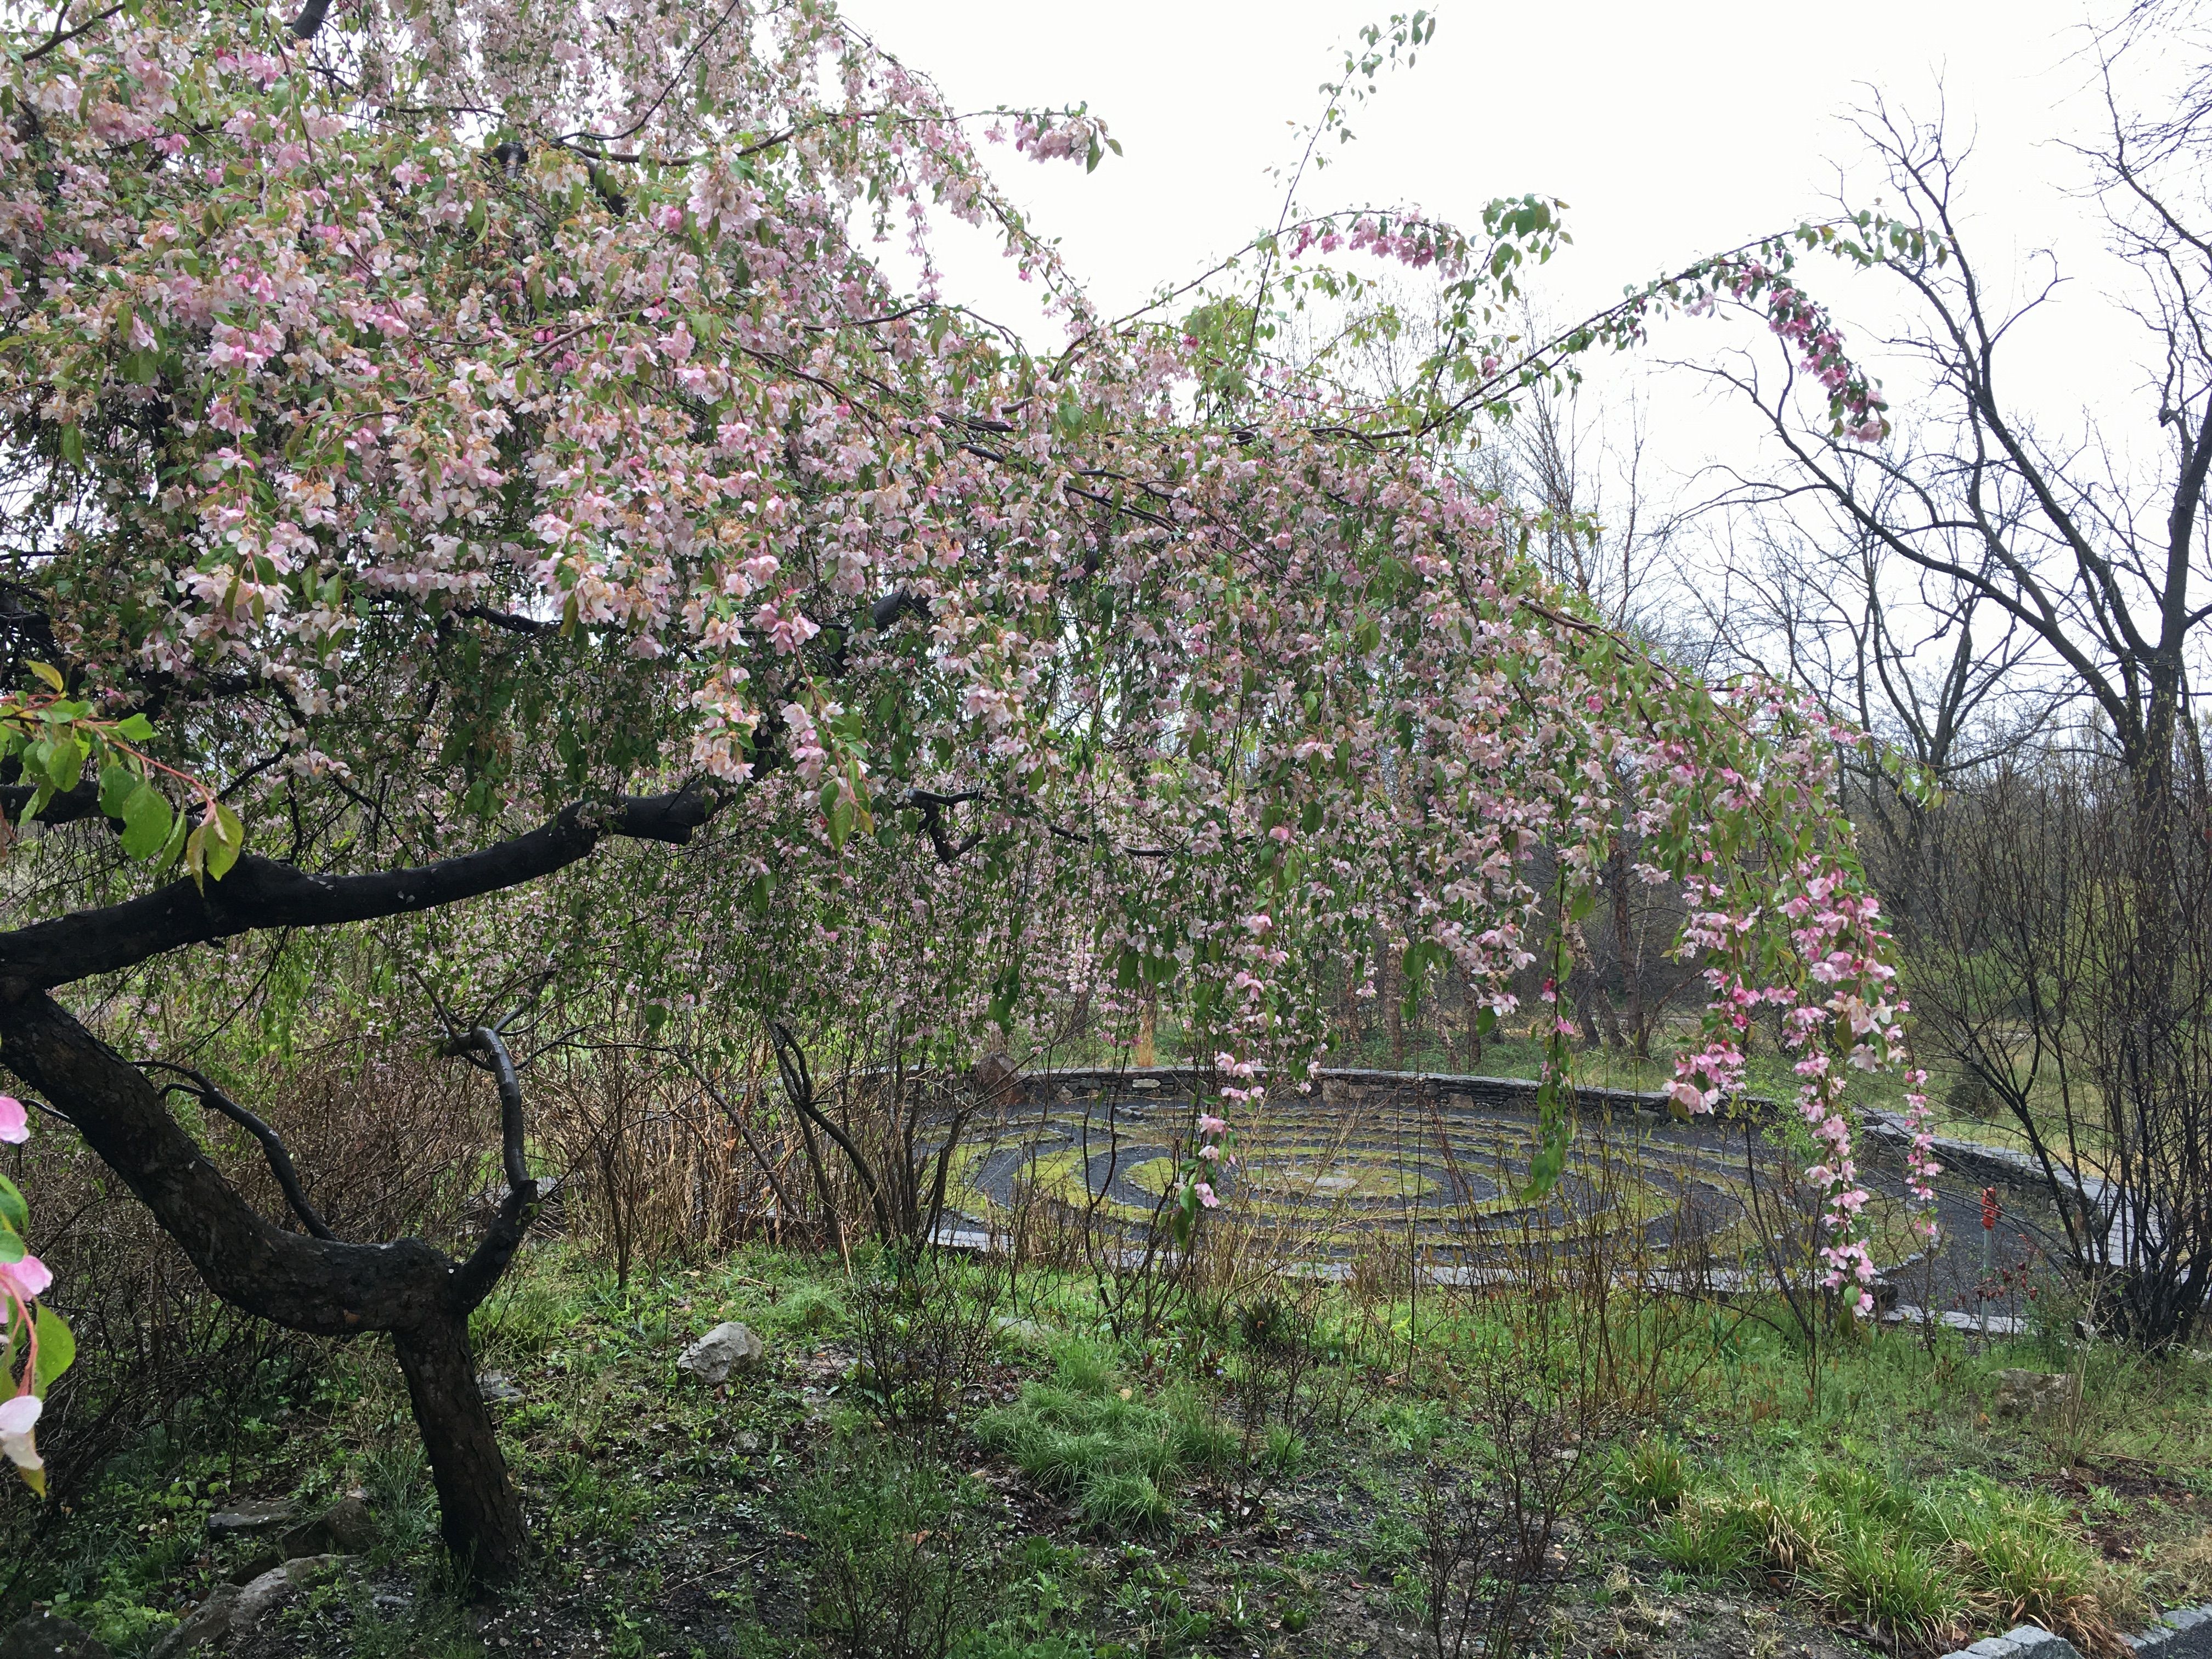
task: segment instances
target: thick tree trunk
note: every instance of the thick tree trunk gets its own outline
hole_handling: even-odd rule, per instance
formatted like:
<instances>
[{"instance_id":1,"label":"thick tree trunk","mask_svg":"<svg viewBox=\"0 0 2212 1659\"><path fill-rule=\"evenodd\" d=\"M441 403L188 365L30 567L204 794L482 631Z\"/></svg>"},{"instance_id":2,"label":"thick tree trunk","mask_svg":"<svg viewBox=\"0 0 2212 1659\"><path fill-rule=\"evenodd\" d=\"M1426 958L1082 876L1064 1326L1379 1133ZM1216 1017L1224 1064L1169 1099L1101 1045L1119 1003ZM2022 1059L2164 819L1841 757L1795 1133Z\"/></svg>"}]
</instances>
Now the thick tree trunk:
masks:
<instances>
[{"instance_id":1,"label":"thick tree trunk","mask_svg":"<svg viewBox=\"0 0 2212 1659\"><path fill-rule=\"evenodd\" d=\"M442 1316L392 1333L394 1347L406 1382L440 1502L441 1537L455 1561L486 1580L506 1583L516 1577L526 1560L526 1536L521 1508L477 1380L465 1314Z\"/></svg>"},{"instance_id":2,"label":"thick tree trunk","mask_svg":"<svg viewBox=\"0 0 2212 1659\"><path fill-rule=\"evenodd\" d=\"M313 1237L276 1226L246 1203L167 1111L161 1096L139 1069L100 1041L42 990L17 980L0 980L0 1063L46 1097L179 1243L215 1294L242 1310L295 1330L324 1336L392 1332L443 1508L442 1532L459 1559L489 1580L509 1577L523 1564L524 1536L520 1507L476 1382L466 1338L466 1319L505 1270L538 1208L537 1184L523 1178L473 1255L459 1264L420 1239L374 1245ZM520 1169L520 1093L508 1105L512 1170Z\"/></svg>"}]
</instances>

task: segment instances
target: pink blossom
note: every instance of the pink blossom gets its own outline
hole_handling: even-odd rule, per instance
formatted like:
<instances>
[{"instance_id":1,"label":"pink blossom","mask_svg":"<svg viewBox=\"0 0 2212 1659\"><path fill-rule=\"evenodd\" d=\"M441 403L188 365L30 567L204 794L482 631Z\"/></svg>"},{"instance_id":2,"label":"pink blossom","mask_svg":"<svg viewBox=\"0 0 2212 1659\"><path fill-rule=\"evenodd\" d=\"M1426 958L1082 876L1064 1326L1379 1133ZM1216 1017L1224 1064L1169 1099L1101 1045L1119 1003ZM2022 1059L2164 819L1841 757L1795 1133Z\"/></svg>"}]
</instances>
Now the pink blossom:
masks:
<instances>
[{"instance_id":1,"label":"pink blossom","mask_svg":"<svg viewBox=\"0 0 2212 1659\"><path fill-rule=\"evenodd\" d=\"M27 1475L40 1475L44 1465L36 1449L33 1431L43 1413L41 1399L26 1391L0 1403L0 1452Z\"/></svg>"},{"instance_id":2,"label":"pink blossom","mask_svg":"<svg viewBox=\"0 0 2212 1659\"><path fill-rule=\"evenodd\" d=\"M20 1302L27 1303L41 1296L52 1282L52 1273L38 1257L27 1255L13 1262L0 1262L0 1292Z\"/></svg>"}]
</instances>

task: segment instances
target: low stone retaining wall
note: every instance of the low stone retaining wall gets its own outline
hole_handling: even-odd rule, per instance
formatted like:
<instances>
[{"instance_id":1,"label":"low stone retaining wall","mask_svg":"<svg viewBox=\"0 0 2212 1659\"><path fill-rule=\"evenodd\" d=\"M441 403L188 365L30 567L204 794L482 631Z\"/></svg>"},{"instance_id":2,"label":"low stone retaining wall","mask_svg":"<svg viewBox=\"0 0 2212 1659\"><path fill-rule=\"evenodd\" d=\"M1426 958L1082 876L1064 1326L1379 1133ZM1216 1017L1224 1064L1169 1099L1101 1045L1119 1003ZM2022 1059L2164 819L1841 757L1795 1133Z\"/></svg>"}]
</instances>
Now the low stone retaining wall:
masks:
<instances>
[{"instance_id":1,"label":"low stone retaining wall","mask_svg":"<svg viewBox=\"0 0 2212 1659\"><path fill-rule=\"evenodd\" d=\"M2167 1612L2151 1629L2124 1638L2130 1650L2144 1659L2212 1659L2212 1604ZM1945 1659L2082 1659L2076 1647L2064 1638L2035 1626L2021 1626L2000 1636L1985 1638L1950 1655Z\"/></svg>"},{"instance_id":2,"label":"low stone retaining wall","mask_svg":"<svg viewBox=\"0 0 2212 1659\"><path fill-rule=\"evenodd\" d=\"M1321 1101L1329 1106L1384 1104L1464 1110L1504 1110L1534 1113L1540 1085L1534 1080L1468 1074L1413 1073L1367 1068L1323 1068L1319 1077ZM1185 1066L1066 1069L1026 1073L1013 1083L1018 1100L1030 1104L1094 1100L1106 1096L1188 1095L1200 1081L1200 1073ZM1578 1109L1667 1115L1668 1097L1662 1091L1638 1091L1580 1086L1574 1092ZM1763 1097L1744 1096L1736 1104L1763 1121L1773 1115L1776 1103ZM1314 1098L1271 1088L1268 1103L1278 1109Z\"/></svg>"}]
</instances>

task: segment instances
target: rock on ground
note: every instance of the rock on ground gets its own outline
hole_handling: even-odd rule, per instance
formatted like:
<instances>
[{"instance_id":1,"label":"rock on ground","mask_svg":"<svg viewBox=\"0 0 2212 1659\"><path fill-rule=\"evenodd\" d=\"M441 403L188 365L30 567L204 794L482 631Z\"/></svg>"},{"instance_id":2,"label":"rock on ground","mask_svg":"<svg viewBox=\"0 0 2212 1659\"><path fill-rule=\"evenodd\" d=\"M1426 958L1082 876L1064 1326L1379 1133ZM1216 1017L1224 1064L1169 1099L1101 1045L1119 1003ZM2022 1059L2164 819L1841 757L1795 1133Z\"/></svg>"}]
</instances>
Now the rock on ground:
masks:
<instances>
[{"instance_id":1,"label":"rock on ground","mask_svg":"<svg viewBox=\"0 0 2212 1659\"><path fill-rule=\"evenodd\" d=\"M295 1514L293 1504L284 1500L244 1500L223 1510L214 1510L207 1516L207 1530L216 1536L234 1535L271 1530L290 1524Z\"/></svg>"},{"instance_id":2,"label":"rock on ground","mask_svg":"<svg viewBox=\"0 0 2212 1659\"><path fill-rule=\"evenodd\" d=\"M694 1374L710 1385L721 1383L733 1370L749 1369L759 1362L765 1350L762 1339L742 1322L728 1322L716 1326L703 1337L684 1350L677 1362L678 1368Z\"/></svg>"},{"instance_id":3,"label":"rock on ground","mask_svg":"<svg viewBox=\"0 0 2212 1659\"><path fill-rule=\"evenodd\" d=\"M260 1574L243 1587L222 1584L153 1647L148 1659L180 1659L193 1650L232 1638L250 1634L264 1614L289 1599L301 1589L349 1565L351 1556L327 1553L290 1559Z\"/></svg>"},{"instance_id":4,"label":"rock on ground","mask_svg":"<svg viewBox=\"0 0 2212 1659\"><path fill-rule=\"evenodd\" d=\"M200 1646L217 1641L228 1632L231 1611L240 1592L236 1585L226 1583L216 1586L209 1596L156 1642L149 1651L149 1659L172 1659Z\"/></svg>"},{"instance_id":5,"label":"rock on ground","mask_svg":"<svg viewBox=\"0 0 2212 1659\"><path fill-rule=\"evenodd\" d=\"M2071 1372L2045 1374L2020 1368L2008 1368L1999 1372L1997 1394L1991 1413L1999 1419L2040 1417L2059 1413L2080 1403L2081 1379Z\"/></svg>"}]
</instances>

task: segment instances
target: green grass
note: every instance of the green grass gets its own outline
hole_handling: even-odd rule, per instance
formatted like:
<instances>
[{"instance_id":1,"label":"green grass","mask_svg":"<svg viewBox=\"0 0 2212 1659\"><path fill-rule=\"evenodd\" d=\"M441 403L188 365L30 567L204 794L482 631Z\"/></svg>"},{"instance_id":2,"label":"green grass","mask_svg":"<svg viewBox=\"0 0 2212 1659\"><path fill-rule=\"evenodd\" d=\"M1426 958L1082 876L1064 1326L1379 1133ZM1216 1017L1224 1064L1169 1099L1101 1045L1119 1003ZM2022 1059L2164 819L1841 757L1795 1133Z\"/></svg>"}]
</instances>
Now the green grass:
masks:
<instances>
[{"instance_id":1,"label":"green grass","mask_svg":"<svg viewBox=\"0 0 2212 1659\"><path fill-rule=\"evenodd\" d=\"M1897 1481L1876 1466L1817 1457L1755 1481L1726 1468L1679 1489L1671 1510L1650 1534L1650 1548L1662 1561L1705 1582L1754 1579L1773 1572L1790 1577L1839 1616L1924 1644L1989 1627L2035 1621L2091 1647L2102 1646L2116 1630L2103 1597L2110 1593L2108 1570L2051 1498L1972 1474L1915 1485ZM1657 1504L1667 1480L1636 1480L1633 1471L1620 1490Z\"/></svg>"},{"instance_id":2,"label":"green grass","mask_svg":"<svg viewBox=\"0 0 2212 1659\"><path fill-rule=\"evenodd\" d=\"M2087 1635L2129 1622L2144 1588L2170 1601L2212 1580L2212 1367L2025 1340L1983 1353L1954 1333L1838 1338L1810 1389L1803 1349L1741 1304L1712 1322L1697 1310L1676 1331L1678 1381L1607 1457L1609 1497L1576 1568L1601 1580L1614 1562L1633 1568L1648 1594L1697 1579L1854 1629L1870 1622L1919 1642L1982 1634L2029 1618ZM1495 1311L1437 1296L1360 1303L1347 1289L1313 1288L1321 1367L1343 1421L1241 1427L1242 1389L1258 1376L1249 1319L1186 1320L1148 1340L1110 1339L1087 1276L1032 1266L1003 1310L1044 1327L1047 1348L1001 1348L951 1455L991 1531L994 1593L950 1659L1106 1659L1289 1644L1290 1658L1346 1640L1342 1620L1418 1571L1420 1469L1468 1443L1468 1361L1498 1337ZM625 1293L594 1263L556 1243L533 1249L475 1326L481 1355L526 1392L497 1416L543 1556L523 1600L617 1653L716 1659L805 1652L809 1560L803 1493L841 1491L835 1446L872 1430L852 1386L853 1295L841 1261L751 1248L687 1268L639 1269ZM238 1495L292 1495L306 1506L363 1487L382 1531L374 1571L417 1587L398 1610L335 1585L296 1613L329 1624L331 1659L495 1659L502 1650L439 1577L433 1497L387 1346L363 1341L319 1350L311 1384L214 1407L131 1449L37 1540L20 1589L90 1624L121 1659L139 1659L173 1613L237 1566L240 1551L208 1543L204 1513ZM1996 1370L2086 1363L2090 1419L2065 1445L2033 1424L1989 1419ZM732 1317L768 1337L767 1364L714 1390L674 1371L682 1345ZM1267 1484L1280 1542L1226 1522L1224 1496ZM892 1515L891 1540L935 1529ZM678 1586L692 1600L681 1618L665 1610Z\"/></svg>"},{"instance_id":3,"label":"green grass","mask_svg":"<svg viewBox=\"0 0 2212 1659\"><path fill-rule=\"evenodd\" d=\"M1229 1469L1240 1453L1240 1437L1186 1384L1171 1389L1157 1399L1143 1397L1133 1386L1120 1385L1104 1350L1075 1342L1061 1347L1052 1381L1024 1384L1018 1402L983 1411L972 1425L979 1445L1008 1457L1043 1490L1073 1499L1084 1522L1103 1534L1116 1535L1158 1529L1174 1513L1170 1493L1179 1477Z\"/></svg>"}]
</instances>

